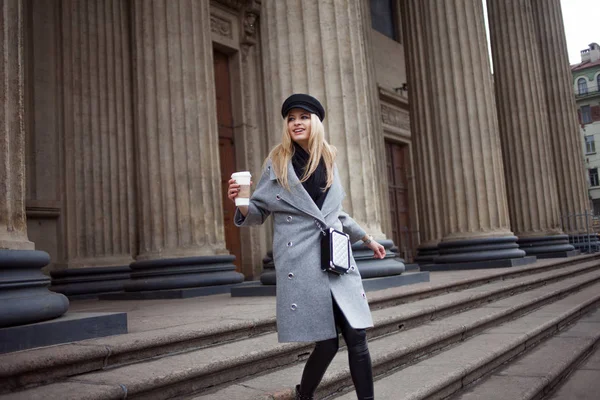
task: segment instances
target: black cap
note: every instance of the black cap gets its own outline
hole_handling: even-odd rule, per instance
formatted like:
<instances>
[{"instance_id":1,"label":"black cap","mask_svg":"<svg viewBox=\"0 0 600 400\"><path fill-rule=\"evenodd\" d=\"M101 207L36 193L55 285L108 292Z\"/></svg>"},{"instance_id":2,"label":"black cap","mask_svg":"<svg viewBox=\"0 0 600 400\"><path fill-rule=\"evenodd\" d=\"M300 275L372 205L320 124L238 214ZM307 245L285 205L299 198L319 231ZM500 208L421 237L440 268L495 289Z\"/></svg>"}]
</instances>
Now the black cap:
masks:
<instances>
[{"instance_id":1,"label":"black cap","mask_svg":"<svg viewBox=\"0 0 600 400\"><path fill-rule=\"evenodd\" d=\"M282 117L285 118L288 114L291 109L296 108L300 108L317 115L322 122L325 117L325 111L323 107L319 101L315 98L309 95L305 94L293 94L287 98L284 102L282 106Z\"/></svg>"}]
</instances>

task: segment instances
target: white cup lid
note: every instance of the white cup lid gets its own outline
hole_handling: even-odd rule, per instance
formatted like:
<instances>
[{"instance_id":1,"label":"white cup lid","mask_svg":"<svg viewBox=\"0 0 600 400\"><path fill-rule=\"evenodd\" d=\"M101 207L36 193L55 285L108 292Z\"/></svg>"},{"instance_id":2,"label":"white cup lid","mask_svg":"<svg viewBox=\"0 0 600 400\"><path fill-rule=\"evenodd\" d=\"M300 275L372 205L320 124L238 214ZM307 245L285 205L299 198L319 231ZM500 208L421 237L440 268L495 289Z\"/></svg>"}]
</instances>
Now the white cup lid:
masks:
<instances>
[{"instance_id":1,"label":"white cup lid","mask_svg":"<svg viewBox=\"0 0 600 400\"><path fill-rule=\"evenodd\" d=\"M248 171L242 171L240 172L236 172L231 175L231 178L234 179L240 177L250 177L252 176L250 172Z\"/></svg>"}]
</instances>

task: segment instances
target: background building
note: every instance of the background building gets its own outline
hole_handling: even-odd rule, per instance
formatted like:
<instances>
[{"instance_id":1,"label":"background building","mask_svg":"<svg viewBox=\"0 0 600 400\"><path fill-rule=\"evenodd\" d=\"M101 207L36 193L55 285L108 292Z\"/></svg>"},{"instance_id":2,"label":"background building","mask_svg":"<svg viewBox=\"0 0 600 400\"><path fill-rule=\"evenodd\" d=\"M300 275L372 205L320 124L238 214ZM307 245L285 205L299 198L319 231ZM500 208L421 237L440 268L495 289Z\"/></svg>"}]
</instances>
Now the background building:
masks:
<instances>
[{"instance_id":1,"label":"background building","mask_svg":"<svg viewBox=\"0 0 600 400\"><path fill-rule=\"evenodd\" d=\"M573 77L574 92L576 100L581 133L581 137L588 177L589 193L595 215L600 215L600 149L598 141L600 140L600 46L596 43L591 43L588 49L581 50L581 63L571 66Z\"/></svg>"}]
</instances>

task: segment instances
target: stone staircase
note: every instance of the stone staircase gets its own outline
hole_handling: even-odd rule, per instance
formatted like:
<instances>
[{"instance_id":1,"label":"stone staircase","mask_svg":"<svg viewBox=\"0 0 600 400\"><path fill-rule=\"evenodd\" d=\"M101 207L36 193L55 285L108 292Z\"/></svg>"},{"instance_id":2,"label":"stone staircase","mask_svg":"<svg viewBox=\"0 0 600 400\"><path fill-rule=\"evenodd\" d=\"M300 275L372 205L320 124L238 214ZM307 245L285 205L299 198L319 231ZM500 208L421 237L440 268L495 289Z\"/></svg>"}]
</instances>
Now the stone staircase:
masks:
<instances>
[{"instance_id":1,"label":"stone staircase","mask_svg":"<svg viewBox=\"0 0 600 400\"><path fill-rule=\"evenodd\" d=\"M539 398L548 393L587 355L594 350L600 340L600 256L588 255L496 271L462 280L418 288L403 288L382 296L374 294L370 302L376 326L369 333L377 399L440 399L452 397L470 399L522 399ZM305 344L277 344L274 317L247 323L238 323L207 330L182 331L174 329L143 332L0 355L0 399L189 399L224 400L293 399L292 388L300 379L304 361L313 347ZM317 398L355 399L344 348L331 364L317 394ZM497 390L508 385L515 393ZM533 369L519 375L528 366ZM488 397L487 392L493 393L498 397Z\"/></svg>"}]
</instances>

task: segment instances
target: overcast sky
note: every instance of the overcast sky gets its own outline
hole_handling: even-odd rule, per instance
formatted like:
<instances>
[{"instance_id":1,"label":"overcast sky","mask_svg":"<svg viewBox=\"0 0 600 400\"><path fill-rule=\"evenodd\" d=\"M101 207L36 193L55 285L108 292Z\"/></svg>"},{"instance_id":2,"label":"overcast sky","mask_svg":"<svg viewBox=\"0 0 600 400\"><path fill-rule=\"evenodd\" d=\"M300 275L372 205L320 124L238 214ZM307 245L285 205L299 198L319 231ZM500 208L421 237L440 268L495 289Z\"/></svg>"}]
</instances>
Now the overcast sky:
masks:
<instances>
[{"instance_id":1,"label":"overcast sky","mask_svg":"<svg viewBox=\"0 0 600 400\"><path fill-rule=\"evenodd\" d=\"M580 55L580 51L587 48L589 44L593 42L600 43L600 0L561 0L569 57L570 64L578 64L581 60Z\"/></svg>"},{"instance_id":2,"label":"overcast sky","mask_svg":"<svg viewBox=\"0 0 600 400\"><path fill-rule=\"evenodd\" d=\"M569 61L571 65L576 64L581 62L580 51L587 48L590 43L595 42L600 44L600 0L561 0L566 37L569 56ZM489 30L487 25L487 13L486 0L482 0L484 10L486 25L486 30ZM488 50L489 48L489 31L488 32Z\"/></svg>"}]
</instances>

